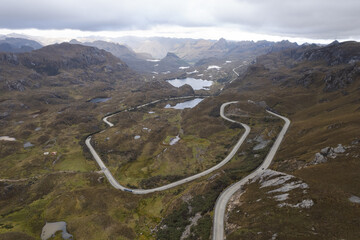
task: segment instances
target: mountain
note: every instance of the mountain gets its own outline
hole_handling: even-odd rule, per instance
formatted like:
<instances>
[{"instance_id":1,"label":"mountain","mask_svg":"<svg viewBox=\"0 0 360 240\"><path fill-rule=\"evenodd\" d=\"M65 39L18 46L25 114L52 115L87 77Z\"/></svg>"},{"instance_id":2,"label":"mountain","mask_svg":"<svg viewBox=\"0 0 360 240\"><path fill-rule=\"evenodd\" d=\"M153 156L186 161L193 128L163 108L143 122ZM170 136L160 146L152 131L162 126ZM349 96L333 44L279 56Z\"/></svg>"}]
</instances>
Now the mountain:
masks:
<instances>
[{"instance_id":1,"label":"mountain","mask_svg":"<svg viewBox=\"0 0 360 240\"><path fill-rule=\"evenodd\" d=\"M146 59L152 59L152 56L148 54L135 53L133 50L126 46L115 43L103 41L98 41L81 43L77 41L75 41L79 44L81 44L87 46L97 47L97 48L105 50L111 53L115 56L119 58L123 61L132 69L140 73L148 73L154 71L152 62L146 61Z\"/></svg>"},{"instance_id":2,"label":"mountain","mask_svg":"<svg viewBox=\"0 0 360 240\"><path fill-rule=\"evenodd\" d=\"M234 99L258 107L270 109L290 119L291 124L270 168L288 175L295 181L303 181L306 187L292 190L284 190L293 183L287 181L284 186L279 183L273 184L277 179L273 172L269 181L261 180L249 184L241 199L236 198L229 206L237 211L229 212L228 224L231 228L228 232L227 239L268 239L276 233L279 239L298 239L321 239L340 238L344 236L355 240L360 233L357 227L359 211L358 206L350 197L360 196L359 186L360 180L357 174L360 170L359 160L360 150L359 139L360 97L360 42L343 42L321 47L314 45L306 45L280 51L273 51L258 57L245 73L229 85L220 96L227 99ZM303 201L311 202L309 206L300 206ZM354 229L349 232L343 228ZM268 213L277 213L271 217ZM282 199L279 195L287 196ZM328 219L320 222L319 219Z\"/></svg>"},{"instance_id":3,"label":"mountain","mask_svg":"<svg viewBox=\"0 0 360 240\"><path fill-rule=\"evenodd\" d=\"M186 38L176 38L154 37L147 38L133 37L122 37L115 40L124 43L132 48L136 52L143 52L151 54L155 58L160 59L165 57L168 52L173 52L181 58L184 58L180 53L186 51L176 51L176 49L181 48L186 49L192 49L200 47L203 45L206 45L206 47L211 47L209 46L215 42L212 40L202 40Z\"/></svg>"},{"instance_id":4,"label":"mountain","mask_svg":"<svg viewBox=\"0 0 360 240\"><path fill-rule=\"evenodd\" d=\"M162 72L168 72L166 71L175 72L181 70L182 68L185 69L191 66L186 62L173 53L167 53L167 55L156 64L155 71Z\"/></svg>"},{"instance_id":5,"label":"mountain","mask_svg":"<svg viewBox=\"0 0 360 240\"><path fill-rule=\"evenodd\" d=\"M151 38L123 37L115 40L124 42L127 46L116 43L102 41L86 42L81 44L89 46L93 46L110 52L125 62L132 69L140 73L165 72L169 71L174 72L176 68L167 69L163 66L163 62L155 62L149 54L161 59L166 57L169 52L173 53L185 62L177 65L188 66L189 63L206 69L210 65L221 65L227 61L235 62L224 67L231 69L238 66L245 61L250 62L258 56L271 52L279 51L299 46L295 43L291 43L288 41L276 42L260 41L256 42L250 41L243 41L239 42L233 41L228 41L222 38L217 41L209 40L166 38L157 37ZM147 55L139 52L147 52ZM81 42L74 42L79 44ZM128 46L132 48L131 50Z\"/></svg>"},{"instance_id":6,"label":"mountain","mask_svg":"<svg viewBox=\"0 0 360 240\"><path fill-rule=\"evenodd\" d=\"M177 41L163 39L166 44L165 49L186 44L188 56L194 50L193 60L199 57L197 71L190 76L201 74L204 79L217 73L226 74L223 90L204 99L194 108L180 110L169 108L190 99L182 99L160 102L156 100L195 94L188 84L178 89L163 81L149 80L133 71L126 63L106 50L82 45L76 41L48 46L26 53L0 53L0 230L0 239L38 239L46 222L66 221L67 231L77 239L160 239L211 239L213 209L221 192L259 167L282 128L283 121L269 114L264 110L271 110L289 118L291 123L270 167L261 177L253 179L231 198L226 208L226 239L359 239L360 162L360 122L360 42L333 43L327 46L309 45L298 46L289 42L235 42L222 39L218 41L182 40ZM213 173L170 190L141 195L113 188L97 165L85 144L85 140L92 132L91 144L118 182L130 188L150 188L160 186L203 171L225 159L244 132L242 125L225 121L219 114L222 104L233 101L224 110L227 117L251 126L251 130L240 149L229 162ZM189 76L178 68L190 66L175 51L167 51L161 60L150 59L152 70L169 70L179 71L173 75ZM252 60L244 64L242 73L237 78L233 70L243 59ZM133 51L110 44L118 54L133 56ZM107 119L115 125L110 128L102 121L103 117L114 112L119 113ZM219 67L207 67L214 61ZM99 43L99 47L106 47L108 43ZM214 91L201 90L204 95ZM221 87L218 80L213 87ZM54 237L61 238L59 230ZM148 102L157 103L144 106Z\"/></svg>"},{"instance_id":7,"label":"mountain","mask_svg":"<svg viewBox=\"0 0 360 240\"><path fill-rule=\"evenodd\" d=\"M13 91L23 91L27 89L34 89L44 87L58 86L67 87L74 84L77 85L93 81L97 81L110 83L116 81L123 81L131 73L126 64L106 51L91 47L62 43L63 44L50 45L28 53L20 53L16 54L8 53L0 53L0 65L2 69L2 77L0 83L0 92Z\"/></svg>"},{"instance_id":8,"label":"mountain","mask_svg":"<svg viewBox=\"0 0 360 240\"><path fill-rule=\"evenodd\" d=\"M207 51L214 45L212 44L216 44L216 42L211 40L206 40L200 39L202 40L196 40L188 41L176 47L175 49L171 50L184 60L194 63L198 60L204 58L203 53Z\"/></svg>"},{"instance_id":9,"label":"mountain","mask_svg":"<svg viewBox=\"0 0 360 240\"><path fill-rule=\"evenodd\" d=\"M313 61L326 61L327 64L331 66L342 64L352 64L357 63L360 59L360 52L359 43L354 41L345 42L341 43L334 41L334 42L325 47L313 49L307 51L303 53L303 54L299 60L306 61L304 60Z\"/></svg>"},{"instance_id":10,"label":"mountain","mask_svg":"<svg viewBox=\"0 0 360 240\"><path fill-rule=\"evenodd\" d=\"M69 43L80 44L86 46L90 46L105 50L111 53L123 61L133 70L139 73L147 74L157 72L155 73L164 72L176 72L180 70L179 67L183 67L190 66L188 63L181 59L174 53L169 53L163 58L161 60L153 59L151 55L142 53L137 53L128 47L127 46L116 43L101 41L88 42L82 43L76 40L73 40Z\"/></svg>"},{"instance_id":11,"label":"mountain","mask_svg":"<svg viewBox=\"0 0 360 240\"><path fill-rule=\"evenodd\" d=\"M12 52L16 53L25 52L30 52L30 51L38 49L42 47L42 45L35 41L22 38L10 38L8 37L0 41L0 52Z\"/></svg>"},{"instance_id":12,"label":"mountain","mask_svg":"<svg viewBox=\"0 0 360 240\"><path fill-rule=\"evenodd\" d=\"M215 58L222 61L227 60L240 61L252 59L263 54L274 51L280 51L285 49L297 47L298 45L295 43L291 43L288 41L275 42L263 41L254 42L252 41L228 41L222 38L217 41L199 39L201 40L191 39L179 39L177 43L172 45L169 45L167 49L169 52L173 52L181 58L186 61L190 63L195 63L200 61L204 61L209 62L209 60L205 60Z\"/></svg>"},{"instance_id":13,"label":"mountain","mask_svg":"<svg viewBox=\"0 0 360 240\"><path fill-rule=\"evenodd\" d=\"M211 62L211 59L215 59L223 61L229 60L241 62L242 61L248 61L250 62L256 58L256 57L267 53L281 51L286 49L295 48L298 46L296 43L291 43L288 41L275 42L263 41L254 42L252 41L228 42L224 39L220 39L220 40L211 46L208 50L200 52L196 58L191 60L193 61L197 60L197 63L194 65L201 65L201 62Z\"/></svg>"}]
</instances>

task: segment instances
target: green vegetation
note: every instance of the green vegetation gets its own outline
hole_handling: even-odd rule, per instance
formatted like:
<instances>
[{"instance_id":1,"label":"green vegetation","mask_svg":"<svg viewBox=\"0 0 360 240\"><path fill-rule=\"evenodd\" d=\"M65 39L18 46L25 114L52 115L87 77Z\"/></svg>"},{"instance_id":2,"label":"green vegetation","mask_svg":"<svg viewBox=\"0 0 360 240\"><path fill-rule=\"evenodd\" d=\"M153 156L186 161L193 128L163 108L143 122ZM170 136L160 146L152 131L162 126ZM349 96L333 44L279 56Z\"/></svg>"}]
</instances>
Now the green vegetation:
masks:
<instances>
[{"instance_id":1,"label":"green vegetation","mask_svg":"<svg viewBox=\"0 0 360 240\"><path fill-rule=\"evenodd\" d=\"M209 239L214 204L221 191L259 166L281 128L282 122L264 112L264 106L269 107L290 118L292 123L271 167L280 171L290 172L308 184L307 194L315 203L311 209L278 208L275 200L267 197L265 189L260 189L258 184L250 184L243 196L241 206L235 206L229 217L231 225L227 239L270 239L277 233L279 239L356 239L359 235L359 206L347 199L353 195L359 196L359 145L350 143L359 138L359 63L348 64L354 43L347 43L332 57L343 56L336 62L331 59L298 61L307 56L304 52L308 46L281 53L273 52L259 58L242 77L228 85L222 93L215 97L209 97L193 109L182 110L164 109L164 102L143 109L120 113L110 119L115 126L95 135L92 140L93 145L111 171L121 183L130 187L153 188L202 171L222 161L244 132L240 125L230 123L220 118L219 110L222 103L236 100L240 103L227 106L227 114L230 118L249 124L252 129L246 141L234 158L221 169L200 179L167 191L141 196L115 190L106 180L84 145L85 137L106 127L100 118L111 112L169 96L180 96L194 93L187 87L176 89L163 82L145 82L114 57L99 50L65 44L49 47L29 54L19 55L17 60L9 55L1 57L0 106L2 135L17 138L15 142L0 141L0 239L38 239L45 222L66 221L69 233L76 239L178 239L195 215L202 215L191 227L188 239ZM349 147L346 153L319 165L309 166L315 153L328 146L333 147L340 143ZM258 135L270 142L261 150L253 150ZM99 96L112 97L108 102L96 104L86 101ZM228 81L230 75L219 71L218 78ZM178 135L182 139L170 147L170 139ZM295 202L305 193L298 191L291 199ZM23 148L26 142L33 143L33 147ZM211 93L222 86L216 83ZM36 61L36 66L26 65ZM57 152L48 155L43 152Z\"/></svg>"},{"instance_id":2,"label":"green vegetation","mask_svg":"<svg viewBox=\"0 0 360 240\"><path fill-rule=\"evenodd\" d=\"M310 186L308 192L315 205L309 209L278 208L276 201L265 196L265 192L256 185L250 185L242 198L242 206L231 211L229 223L233 224L227 239L270 239L276 232L279 239L357 239L359 234L358 207L347 199L352 195L359 196L360 183L358 177L353 174L360 170L358 163L359 146L350 143L359 138L358 130L359 126L359 73L351 69L358 68L359 62L350 66L344 59L351 58L358 50L358 43L350 42L334 47L329 47L316 52L323 55L317 61L304 59L299 61L295 56L305 55L306 48L265 55L257 59L257 64L250 67L246 75L239 81L235 81L225 94L229 97L237 96L241 99L249 99L257 103L263 102L271 108L286 116L292 121L289 129L271 167L276 170L290 173L300 178ZM325 147L335 147L339 144L350 146L346 153L333 159L329 158L327 163L312 166L315 154ZM265 117L264 121L270 123L269 119ZM335 51L338 56L332 55ZM338 58L338 63L333 59ZM340 55L343 60L339 60Z\"/></svg>"},{"instance_id":3,"label":"green vegetation","mask_svg":"<svg viewBox=\"0 0 360 240\"><path fill-rule=\"evenodd\" d=\"M164 108L165 103L161 103L140 111L126 112L120 113L112 117L112 121L119 123L110 129L93 137L93 144L115 176L123 184L135 188L151 188L163 185L197 173L206 170L220 161L219 156L225 157L237 141L243 129L239 128L232 128L224 124L224 120L208 115L213 108L211 104L203 104L204 117L188 113L195 112L197 108L182 111ZM173 145L169 144L176 136L180 136L180 141ZM148 114L150 110L157 114ZM196 122L192 118L200 118ZM204 123L209 128L203 128ZM135 135L141 138L135 139Z\"/></svg>"},{"instance_id":4,"label":"green vegetation","mask_svg":"<svg viewBox=\"0 0 360 240\"><path fill-rule=\"evenodd\" d=\"M157 234L157 239L161 240L174 239L180 239L182 233L185 229L186 225L190 223L188 219L190 217L187 203L183 203L179 208L174 211L165 218L162 223L164 223L162 227L160 229Z\"/></svg>"},{"instance_id":5,"label":"green vegetation","mask_svg":"<svg viewBox=\"0 0 360 240\"><path fill-rule=\"evenodd\" d=\"M210 215L208 214L203 217L199 219L196 225L191 227L191 232L189 237L185 239L195 239L206 240L210 238L210 236L212 225L212 219Z\"/></svg>"}]
</instances>

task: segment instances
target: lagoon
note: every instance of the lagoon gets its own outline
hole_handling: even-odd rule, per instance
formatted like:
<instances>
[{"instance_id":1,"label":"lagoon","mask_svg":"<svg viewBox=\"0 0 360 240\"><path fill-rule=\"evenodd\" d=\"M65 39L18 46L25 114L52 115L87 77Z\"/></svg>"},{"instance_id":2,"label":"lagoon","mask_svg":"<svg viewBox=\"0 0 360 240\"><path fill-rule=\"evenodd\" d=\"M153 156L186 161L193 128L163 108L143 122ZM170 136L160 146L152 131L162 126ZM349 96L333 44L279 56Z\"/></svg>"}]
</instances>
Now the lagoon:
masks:
<instances>
[{"instance_id":1,"label":"lagoon","mask_svg":"<svg viewBox=\"0 0 360 240\"><path fill-rule=\"evenodd\" d=\"M111 99L112 98L94 98L90 100L89 101L89 102L94 103L98 103L105 102Z\"/></svg>"},{"instance_id":2,"label":"lagoon","mask_svg":"<svg viewBox=\"0 0 360 240\"><path fill-rule=\"evenodd\" d=\"M188 108L192 108L199 104L199 103L205 99L202 98L196 98L194 99L180 103L178 103L174 106L172 106L169 104L166 105L165 108L182 109Z\"/></svg>"},{"instance_id":3,"label":"lagoon","mask_svg":"<svg viewBox=\"0 0 360 240\"><path fill-rule=\"evenodd\" d=\"M209 90L209 88L213 83L213 81L199 79L191 78L187 78L183 79L177 79L167 80L167 82L168 82L175 87L179 87L178 88L186 84L190 85L194 90L199 90L203 89L205 90Z\"/></svg>"}]
</instances>

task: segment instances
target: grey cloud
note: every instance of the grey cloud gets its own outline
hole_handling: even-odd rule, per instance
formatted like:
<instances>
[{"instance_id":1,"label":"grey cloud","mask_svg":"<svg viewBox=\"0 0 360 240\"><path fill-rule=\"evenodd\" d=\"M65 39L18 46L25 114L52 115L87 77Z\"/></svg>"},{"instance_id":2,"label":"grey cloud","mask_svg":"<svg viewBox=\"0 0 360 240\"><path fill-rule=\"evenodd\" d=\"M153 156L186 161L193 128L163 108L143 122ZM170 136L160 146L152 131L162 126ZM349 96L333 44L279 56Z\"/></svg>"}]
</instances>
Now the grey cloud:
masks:
<instances>
[{"instance_id":1,"label":"grey cloud","mask_svg":"<svg viewBox=\"0 0 360 240\"><path fill-rule=\"evenodd\" d=\"M126 1L108 0L97 1L93 0L64 0L60 1L38 0L21 0L15 1L3 0L0 9L0 28L18 29L23 28L54 29L62 29L66 28L92 31L105 30L147 29L157 25L176 25L188 27L215 26L219 27L227 25L238 26L240 29L256 33L314 38L347 38L360 36L360 18L358 14L360 7L360 1L356 0L266 0L185 0L181 1L145 0L130 0Z\"/></svg>"}]
</instances>

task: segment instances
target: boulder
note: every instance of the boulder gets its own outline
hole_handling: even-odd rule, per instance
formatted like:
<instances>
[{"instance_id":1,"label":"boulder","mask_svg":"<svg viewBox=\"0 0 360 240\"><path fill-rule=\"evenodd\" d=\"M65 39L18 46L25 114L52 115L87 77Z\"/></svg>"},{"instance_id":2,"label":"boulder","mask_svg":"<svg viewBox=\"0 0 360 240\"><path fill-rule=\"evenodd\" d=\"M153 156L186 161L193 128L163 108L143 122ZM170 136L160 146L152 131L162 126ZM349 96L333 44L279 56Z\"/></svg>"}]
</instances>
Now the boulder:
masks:
<instances>
[{"instance_id":1,"label":"boulder","mask_svg":"<svg viewBox=\"0 0 360 240\"><path fill-rule=\"evenodd\" d=\"M320 153L325 156L327 155L330 149L330 147L326 147L322 149L321 149Z\"/></svg>"},{"instance_id":2,"label":"boulder","mask_svg":"<svg viewBox=\"0 0 360 240\"><path fill-rule=\"evenodd\" d=\"M334 151L334 148L331 147L328 152L327 155L327 157L330 157L334 159L334 157L335 159L337 155L336 154Z\"/></svg>"},{"instance_id":3,"label":"boulder","mask_svg":"<svg viewBox=\"0 0 360 240\"><path fill-rule=\"evenodd\" d=\"M324 163L327 162L327 158L323 155L320 153L316 153L313 162L315 165L320 163Z\"/></svg>"},{"instance_id":4,"label":"boulder","mask_svg":"<svg viewBox=\"0 0 360 240\"><path fill-rule=\"evenodd\" d=\"M339 143L337 147L333 149L334 153L344 153L345 152L345 148L340 144Z\"/></svg>"}]
</instances>

